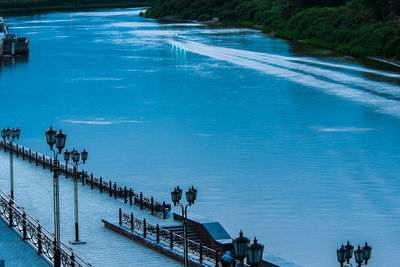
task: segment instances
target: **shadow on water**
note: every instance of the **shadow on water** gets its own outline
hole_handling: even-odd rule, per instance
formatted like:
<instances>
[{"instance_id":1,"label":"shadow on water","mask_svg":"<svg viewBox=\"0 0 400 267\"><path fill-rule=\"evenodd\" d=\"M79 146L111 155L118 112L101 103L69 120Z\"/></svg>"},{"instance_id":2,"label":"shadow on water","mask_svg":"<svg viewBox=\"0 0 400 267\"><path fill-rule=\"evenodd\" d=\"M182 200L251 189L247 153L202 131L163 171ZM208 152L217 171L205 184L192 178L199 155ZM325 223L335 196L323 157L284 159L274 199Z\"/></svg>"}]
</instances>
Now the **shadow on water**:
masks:
<instances>
[{"instance_id":1,"label":"shadow on water","mask_svg":"<svg viewBox=\"0 0 400 267\"><path fill-rule=\"evenodd\" d=\"M29 55L21 55L17 56L13 56L15 57L9 56L3 56L1 61L0 68L1 69L2 67L14 65L23 63L27 63L29 60Z\"/></svg>"},{"instance_id":2,"label":"shadow on water","mask_svg":"<svg viewBox=\"0 0 400 267\"><path fill-rule=\"evenodd\" d=\"M398 66L376 60L358 57L351 56L337 52L332 50L321 48L317 48L309 44L303 42L286 40L289 45L289 50L294 54L301 56L307 55L306 56L318 58L322 60L334 60L343 63L359 64L365 67L382 71L386 71L400 73L400 66Z\"/></svg>"}]
</instances>

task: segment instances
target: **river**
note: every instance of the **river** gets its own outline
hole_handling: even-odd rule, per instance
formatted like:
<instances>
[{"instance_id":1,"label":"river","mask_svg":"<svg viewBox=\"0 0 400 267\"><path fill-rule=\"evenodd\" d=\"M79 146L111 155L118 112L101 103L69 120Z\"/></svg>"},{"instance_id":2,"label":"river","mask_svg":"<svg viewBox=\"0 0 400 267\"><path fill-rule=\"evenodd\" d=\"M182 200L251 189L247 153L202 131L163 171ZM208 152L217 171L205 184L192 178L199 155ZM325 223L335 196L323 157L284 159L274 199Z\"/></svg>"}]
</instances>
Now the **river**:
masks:
<instances>
[{"instance_id":1,"label":"river","mask_svg":"<svg viewBox=\"0 0 400 267\"><path fill-rule=\"evenodd\" d=\"M193 185L198 189L198 200L188 211L218 220L234 238L242 228L246 236L257 239L265 245L265 258L282 266L337 267L336 249L349 239L355 246L366 241L374 248L368 267L395 266L400 264L400 89L400 69L392 65L345 56L334 52L270 37L254 30L243 28L213 27L196 23L162 23L139 16L140 9L56 13L5 18L10 30L30 38L30 54L28 60L7 61L0 70L0 88L2 95L1 127L21 127L21 143L41 152L48 151L43 132L51 125L67 133L67 148L87 149L89 156L85 169L161 200L169 200L172 189L178 184L185 189Z\"/></svg>"}]
</instances>

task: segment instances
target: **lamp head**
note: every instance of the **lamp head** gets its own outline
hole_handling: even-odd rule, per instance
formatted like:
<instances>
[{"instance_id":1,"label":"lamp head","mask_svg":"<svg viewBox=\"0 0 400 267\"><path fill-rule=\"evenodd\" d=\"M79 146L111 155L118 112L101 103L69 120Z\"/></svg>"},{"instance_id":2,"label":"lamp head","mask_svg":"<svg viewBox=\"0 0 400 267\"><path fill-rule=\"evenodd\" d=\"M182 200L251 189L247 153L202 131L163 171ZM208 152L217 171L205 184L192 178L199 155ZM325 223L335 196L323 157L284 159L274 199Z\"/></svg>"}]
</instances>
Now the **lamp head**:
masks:
<instances>
[{"instance_id":1,"label":"lamp head","mask_svg":"<svg viewBox=\"0 0 400 267\"><path fill-rule=\"evenodd\" d=\"M85 151L85 148L81 153L81 158L84 164L87 159L88 157L88 152Z\"/></svg>"},{"instance_id":2,"label":"lamp head","mask_svg":"<svg viewBox=\"0 0 400 267\"><path fill-rule=\"evenodd\" d=\"M363 253L364 251L363 255L363 259L364 259L366 264L367 264L369 259L371 258L372 249L373 248L369 246L367 242L366 241L365 246L362 247Z\"/></svg>"},{"instance_id":3,"label":"lamp head","mask_svg":"<svg viewBox=\"0 0 400 267\"><path fill-rule=\"evenodd\" d=\"M257 266L261 263L264 249L264 245L260 244L257 243L257 239L255 237L253 243L254 244L249 245L248 248L247 263L251 265L252 266Z\"/></svg>"},{"instance_id":4,"label":"lamp head","mask_svg":"<svg viewBox=\"0 0 400 267\"><path fill-rule=\"evenodd\" d=\"M52 129L52 126L50 126L50 128L45 132L46 140L47 144L50 146L50 150L53 150L53 146L56 142L56 137L55 139L56 131Z\"/></svg>"},{"instance_id":5,"label":"lamp head","mask_svg":"<svg viewBox=\"0 0 400 267\"><path fill-rule=\"evenodd\" d=\"M73 150L71 153L71 157L74 163L77 164L79 162L80 158L80 154L77 150Z\"/></svg>"},{"instance_id":6,"label":"lamp head","mask_svg":"<svg viewBox=\"0 0 400 267\"><path fill-rule=\"evenodd\" d=\"M63 151L63 158L66 163L68 163L68 162L70 158L70 154L71 154L67 149L64 153Z\"/></svg>"},{"instance_id":7,"label":"lamp head","mask_svg":"<svg viewBox=\"0 0 400 267\"><path fill-rule=\"evenodd\" d=\"M178 202L179 204L179 202L181 198L182 192L181 188L180 190L178 185L171 193L171 199L173 202L175 207Z\"/></svg>"},{"instance_id":8,"label":"lamp head","mask_svg":"<svg viewBox=\"0 0 400 267\"><path fill-rule=\"evenodd\" d=\"M359 245L358 248L358 249L354 251L355 260L357 264L361 264L364 260L363 255L364 257L364 252L360 247Z\"/></svg>"},{"instance_id":9,"label":"lamp head","mask_svg":"<svg viewBox=\"0 0 400 267\"><path fill-rule=\"evenodd\" d=\"M348 264L353 255L354 250L354 246L351 245L349 241L348 241L346 245L344 247L346 250L346 258Z\"/></svg>"},{"instance_id":10,"label":"lamp head","mask_svg":"<svg viewBox=\"0 0 400 267\"><path fill-rule=\"evenodd\" d=\"M61 128L58 133L55 134L55 144L58 150L59 150L58 153L61 154L61 150L64 148L66 140L66 135L62 133Z\"/></svg>"},{"instance_id":11,"label":"lamp head","mask_svg":"<svg viewBox=\"0 0 400 267\"><path fill-rule=\"evenodd\" d=\"M343 244L342 244L341 248L337 249L337 258L339 263L341 263L341 266L346 260L347 250L345 248Z\"/></svg>"},{"instance_id":12,"label":"lamp head","mask_svg":"<svg viewBox=\"0 0 400 267\"><path fill-rule=\"evenodd\" d=\"M19 139L20 135L20 129L17 127L15 130L15 134L17 141Z\"/></svg>"},{"instance_id":13,"label":"lamp head","mask_svg":"<svg viewBox=\"0 0 400 267\"><path fill-rule=\"evenodd\" d=\"M243 233L241 229L238 237L232 240L234 247L234 252L235 256L238 260L242 262L246 257L249 244L250 244L250 240L246 237L243 236Z\"/></svg>"},{"instance_id":14,"label":"lamp head","mask_svg":"<svg viewBox=\"0 0 400 267\"><path fill-rule=\"evenodd\" d=\"M1 136L4 141L6 137L6 130L4 127L1 131Z\"/></svg>"},{"instance_id":15,"label":"lamp head","mask_svg":"<svg viewBox=\"0 0 400 267\"><path fill-rule=\"evenodd\" d=\"M197 196L197 191L192 185L192 188L188 188L190 189L185 193L186 195L186 199L190 206L193 204L194 204L194 202Z\"/></svg>"}]
</instances>

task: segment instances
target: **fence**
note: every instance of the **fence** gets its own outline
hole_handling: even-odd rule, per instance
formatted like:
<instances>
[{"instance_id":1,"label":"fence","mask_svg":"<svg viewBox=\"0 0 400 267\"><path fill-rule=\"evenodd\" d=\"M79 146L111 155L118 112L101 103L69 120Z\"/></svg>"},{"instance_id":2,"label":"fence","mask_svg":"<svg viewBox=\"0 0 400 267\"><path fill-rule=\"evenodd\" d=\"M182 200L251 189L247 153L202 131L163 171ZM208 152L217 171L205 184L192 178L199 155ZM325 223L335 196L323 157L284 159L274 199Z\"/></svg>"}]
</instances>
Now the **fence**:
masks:
<instances>
[{"instance_id":1,"label":"fence","mask_svg":"<svg viewBox=\"0 0 400 267\"><path fill-rule=\"evenodd\" d=\"M7 194L0 190L0 215L4 221L8 224L9 228L12 228L22 239L24 241L31 245L32 248L47 261L54 264L55 236L51 233L21 207L12 200ZM91 266L79 257L69 248L62 243L60 243L60 252L61 266L80 267L87 267Z\"/></svg>"},{"instance_id":2,"label":"fence","mask_svg":"<svg viewBox=\"0 0 400 267\"><path fill-rule=\"evenodd\" d=\"M158 244L161 240L170 246L171 251L175 247L179 247L183 252L184 248L184 237L166 229L159 227L159 225L153 225L146 222L146 218L142 220L134 217L132 213L130 214L125 213L119 208L119 224L121 227L123 223L128 226L132 232L135 230L141 232L145 239L148 235L153 237ZM212 264L212 265L219 266L221 255L218 251L207 247L202 245L202 243L197 243L191 240L188 240L188 252L194 260L201 264L205 261Z\"/></svg>"},{"instance_id":3,"label":"fence","mask_svg":"<svg viewBox=\"0 0 400 267\"><path fill-rule=\"evenodd\" d=\"M114 182L105 180L101 177L95 177L92 172L89 174L83 170L77 170L78 174L78 180L84 185L90 186L93 189L98 189L100 193L106 193L111 197L123 199L125 203L133 204L138 206L142 209L150 210L152 215L160 213L165 220L166 216L166 209L171 210L171 205L164 202L155 201L153 197L145 197L142 192L138 193L135 192L130 188L119 186ZM56 167L51 158L37 152L33 152L32 150L17 144L6 143L6 147L3 140L0 140L0 147L4 148L5 151L11 148L17 157L22 157L23 160L28 160L30 164L33 162L37 166L42 166L43 169L48 169L52 172L55 167ZM65 164L58 162L58 170L59 174L65 175L66 178L73 177L74 173L73 168L68 166Z\"/></svg>"}]
</instances>

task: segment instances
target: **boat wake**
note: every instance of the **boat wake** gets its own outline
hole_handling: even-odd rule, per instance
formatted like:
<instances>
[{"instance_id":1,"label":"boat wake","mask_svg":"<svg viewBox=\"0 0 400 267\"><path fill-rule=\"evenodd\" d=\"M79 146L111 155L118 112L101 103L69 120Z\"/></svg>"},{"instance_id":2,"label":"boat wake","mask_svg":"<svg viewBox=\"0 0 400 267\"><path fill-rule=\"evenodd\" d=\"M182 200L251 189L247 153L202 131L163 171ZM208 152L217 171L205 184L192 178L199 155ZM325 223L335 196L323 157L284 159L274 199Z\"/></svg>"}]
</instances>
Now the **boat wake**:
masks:
<instances>
[{"instance_id":1,"label":"boat wake","mask_svg":"<svg viewBox=\"0 0 400 267\"><path fill-rule=\"evenodd\" d=\"M381 71L355 66L325 62L309 58L290 57L223 47L203 44L198 42L170 39L168 41L175 50L187 51L230 63L277 77L306 86L310 86L322 90L327 93L337 96L372 107L378 111L393 115L400 118L400 86L390 83L371 80L366 79L362 74L372 74L378 77L393 79L400 81L400 74Z\"/></svg>"}]
</instances>

